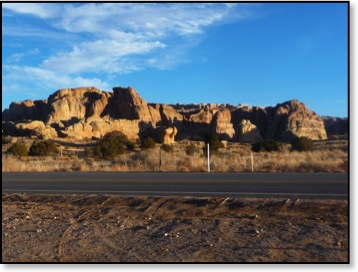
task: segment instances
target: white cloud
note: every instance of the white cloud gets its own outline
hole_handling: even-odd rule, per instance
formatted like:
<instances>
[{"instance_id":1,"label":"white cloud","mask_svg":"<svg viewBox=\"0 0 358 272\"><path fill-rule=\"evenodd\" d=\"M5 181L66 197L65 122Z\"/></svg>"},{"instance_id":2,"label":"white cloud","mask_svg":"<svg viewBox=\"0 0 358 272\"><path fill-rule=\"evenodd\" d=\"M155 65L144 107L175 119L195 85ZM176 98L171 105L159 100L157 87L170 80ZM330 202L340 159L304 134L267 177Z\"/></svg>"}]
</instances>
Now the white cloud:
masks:
<instances>
[{"instance_id":1,"label":"white cloud","mask_svg":"<svg viewBox=\"0 0 358 272\"><path fill-rule=\"evenodd\" d=\"M2 3L2 9L10 10L11 11L17 13L27 14L35 16L44 19L51 18L56 15L57 11L57 10L56 6L44 3Z\"/></svg>"},{"instance_id":2,"label":"white cloud","mask_svg":"<svg viewBox=\"0 0 358 272\"><path fill-rule=\"evenodd\" d=\"M125 4L123 3L101 4L92 3L79 6L66 5L64 15L56 24L57 27L64 29L70 32L76 32L105 33L114 29L122 31L126 33L136 33L142 37L144 33L147 38L156 38L174 34L178 35L196 34L202 32L204 27L219 21L231 11L232 9L226 5L219 4L215 5L211 4L158 4L148 3L144 4L140 3Z\"/></svg>"},{"instance_id":3,"label":"white cloud","mask_svg":"<svg viewBox=\"0 0 358 272\"><path fill-rule=\"evenodd\" d=\"M157 48L163 48L166 46L158 41L154 42L123 42L112 40L98 40L94 42L86 42L74 47L70 52L62 52L45 60L40 66L42 69L54 69L58 72L66 73L70 74L83 72L108 73L128 71L128 67L123 67L119 65L123 64L123 58L133 54L142 54L147 53Z\"/></svg>"},{"instance_id":4,"label":"white cloud","mask_svg":"<svg viewBox=\"0 0 358 272\"><path fill-rule=\"evenodd\" d=\"M188 49L196 44L192 39L205 32L207 27L235 19L240 19L241 12L237 5L190 3L161 4L153 3L89 3L83 4L61 3L2 3L2 9L10 13L10 18L3 20L3 36L21 37L31 37L38 42L45 40L49 44L53 44L47 54L52 54L31 66L21 66L21 61L25 53L15 53L7 59L19 63L19 65L3 66L7 80L11 79L33 81L38 85L44 85L49 88L59 88L92 85L102 88L109 88L108 84L98 78L104 75L109 79L116 73L128 73L148 68L169 69L178 64L191 61L187 55ZM34 16L43 21L31 24L32 20L16 21L10 19L16 13ZM83 74L96 74L94 78L85 78ZM243 19L247 14L247 8L243 8ZM56 50L61 47L61 51Z\"/></svg>"},{"instance_id":5,"label":"white cloud","mask_svg":"<svg viewBox=\"0 0 358 272\"><path fill-rule=\"evenodd\" d=\"M6 73L2 76L3 81L30 82L34 82L41 88L45 87L51 90L55 90L65 88L80 87L91 86L95 86L98 88L106 90L110 89L109 85L98 78L85 78L81 76L71 76L39 68L26 66L4 65L2 70ZM3 89L6 91L6 88Z\"/></svg>"}]
</instances>

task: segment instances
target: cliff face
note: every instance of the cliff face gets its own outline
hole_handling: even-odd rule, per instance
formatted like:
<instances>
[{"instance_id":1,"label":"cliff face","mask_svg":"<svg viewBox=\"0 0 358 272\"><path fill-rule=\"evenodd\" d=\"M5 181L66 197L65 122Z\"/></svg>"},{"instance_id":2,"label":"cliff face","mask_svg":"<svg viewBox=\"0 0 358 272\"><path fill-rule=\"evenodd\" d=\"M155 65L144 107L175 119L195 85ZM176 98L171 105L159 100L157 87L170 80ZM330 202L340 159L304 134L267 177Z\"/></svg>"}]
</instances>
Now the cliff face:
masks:
<instances>
[{"instance_id":1,"label":"cliff face","mask_svg":"<svg viewBox=\"0 0 358 272\"><path fill-rule=\"evenodd\" d=\"M266 137L270 139L276 139L286 141L290 141L294 137L302 137L302 136L310 138L314 140L320 140L327 139L327 135L325 129L323 120L315 113L307 108L306 105L296 100L292 100L284 103L279 104L272 110L271 121L270 127L267 133Z\"/></svg>"},{"instance_id":2,"label":"cliff face","mask_svg":"<svg viewBox=\"0 0 358 272\"><path fill-rule=\"evenodd\" d=\"M348 133L349 126L349 122L348 118L344 118L332 117L325 116L327 117L322 117L322 118L324 122L325 128L328 136L339 135L344 135Z\"/></svg>"},{"instance_id":3,"label":"cliff face","mask_svg":"<svg viewBox=\"0 0 358 272\"><path fill-rule=\"evenodd\" d=\"M109 131L118 130L123 131L130 139L137 139L142 133L161 127L165 128L170 127L175 128L175 133L169 142L173 142L173 137L195 139L202 139L205 133L215 133L227 140L251 142L263 139L288 141L297 136L304 136L314 139L326 139L327 135L324 122L319 116L310 110L302 103L296 100L292 100L272 107L263 108L255 107L236 107L211 104L204 106L197 106L192 110L182 106L180 110L165 104L149 104L131 87L126 88L118 87L113 88L113 93L102 91L93 87L86 88L62 89L49 96L47 100L34 101L14 102L2 114L2 124L3 134L18 135L28 135L45 138L58 137L84 138L101 137Z\"/></svg>"}]
</instances>

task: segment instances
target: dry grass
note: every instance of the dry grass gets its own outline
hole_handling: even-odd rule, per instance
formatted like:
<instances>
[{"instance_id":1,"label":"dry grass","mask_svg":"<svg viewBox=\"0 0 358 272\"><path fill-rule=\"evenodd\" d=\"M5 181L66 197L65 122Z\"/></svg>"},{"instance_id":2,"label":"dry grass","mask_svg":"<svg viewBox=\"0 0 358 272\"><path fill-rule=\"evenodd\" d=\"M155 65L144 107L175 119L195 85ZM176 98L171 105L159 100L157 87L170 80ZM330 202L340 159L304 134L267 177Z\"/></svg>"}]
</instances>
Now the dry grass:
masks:
<instances>
[{"instance_id":1,"label":"dry grass","mask_svg":"<svg viewBox=\"0 0 358 272\"><path fill-rule=\"evenodd\" d=\"M159 147L145 151L135 151L122 155L111 161L93 158L87 158L79 156L81 149L77 149L77 155L37 157L20 158L7 155L2 156L2 172L27 171L33 171L37 172L48 171L112 171L119 172L144 171L203 172L207 171L207 160L200 151L192 156L187 155L184 151L185 149L185 143L176 144L172 153L163 152L160 161L160 149ZM309 152L293 152L289 151L289 145L285 145L282 151L278 152L271 152L253 153L254 163L254 172L348 172L348 145L347 141L321 141L315 143L315 151ZM211 161L211 171L216 172L252 172L250 144L229 143L228 147L217 156L212 156ZM203 143L196 143L199 147Z\"/></svg>"}]
</instances>

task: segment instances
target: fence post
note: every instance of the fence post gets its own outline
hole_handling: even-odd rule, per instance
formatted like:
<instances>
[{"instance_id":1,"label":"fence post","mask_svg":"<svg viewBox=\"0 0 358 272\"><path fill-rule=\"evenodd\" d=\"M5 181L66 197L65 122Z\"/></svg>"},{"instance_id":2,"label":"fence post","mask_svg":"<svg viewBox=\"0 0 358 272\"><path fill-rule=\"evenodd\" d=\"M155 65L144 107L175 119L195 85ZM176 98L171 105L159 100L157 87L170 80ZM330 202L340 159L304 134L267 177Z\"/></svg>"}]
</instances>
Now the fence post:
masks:
<instances>
[{"instance_id":1,"label":"fence post","mask_svg":"<svg viewBox=\"0 0 358 272\"><path fill-rule=\"evenodd\" d=\"M162 166L162 148L161 147L159 148L160 152L160 164L159 162L161 168Z\"/></svg>"},{"instance_id":2,"label":"fence post","mask_svg":"<svg viewBox=\"0 0 358 272\"><path fill-rule=\"evenodd\" d=\"M254 172L254 165L253 158L253 154L251 151L251 164L252 172Z\"/></svg>"},{"instance_id":3,"label":"fence post","mask_svg":"<svg viewBox=\"0 0 358 272\"><path fill-rule=\"evenodd\" d=\"M210 153L209 142L207 145L207 153L208 167L208 172L210 172Z\"/></svg>"}]
</instances>

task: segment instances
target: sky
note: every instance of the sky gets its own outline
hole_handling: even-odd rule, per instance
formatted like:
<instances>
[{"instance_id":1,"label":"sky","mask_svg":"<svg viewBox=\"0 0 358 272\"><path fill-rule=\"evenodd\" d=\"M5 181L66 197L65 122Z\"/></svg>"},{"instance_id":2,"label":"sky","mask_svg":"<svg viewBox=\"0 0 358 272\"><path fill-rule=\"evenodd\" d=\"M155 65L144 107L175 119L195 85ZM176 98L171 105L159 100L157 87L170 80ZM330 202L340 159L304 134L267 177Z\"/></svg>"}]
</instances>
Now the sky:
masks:
<instances>
[{"instance_id":1,"label":"sky","mask_svg":"<svg viewBox=\"0 0 358 272\"><path fill-rule=\"evenodd\" d=\"M257 106L272 106L293 99L298 99L319 115L348 117L348 3L123 3L2 3L2 109L7 108L12 101L47 99L49 95L60 89L91 86L110 92L114 86L132 87L148 102L173 104L178 103L214 103L247 104Z\"/></svg>"}]
</instances>

